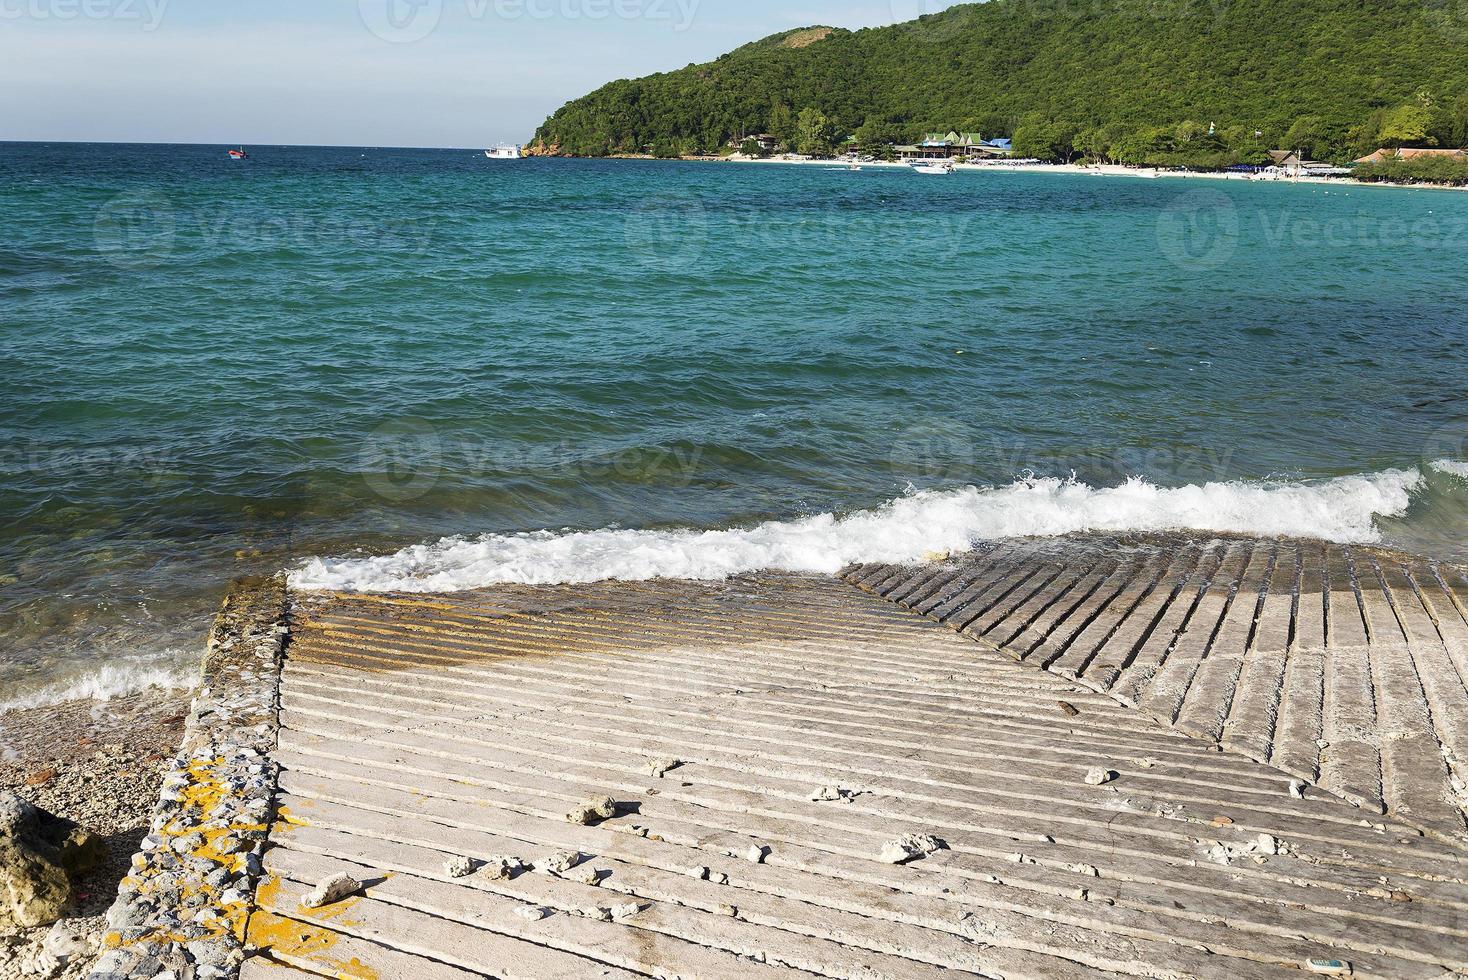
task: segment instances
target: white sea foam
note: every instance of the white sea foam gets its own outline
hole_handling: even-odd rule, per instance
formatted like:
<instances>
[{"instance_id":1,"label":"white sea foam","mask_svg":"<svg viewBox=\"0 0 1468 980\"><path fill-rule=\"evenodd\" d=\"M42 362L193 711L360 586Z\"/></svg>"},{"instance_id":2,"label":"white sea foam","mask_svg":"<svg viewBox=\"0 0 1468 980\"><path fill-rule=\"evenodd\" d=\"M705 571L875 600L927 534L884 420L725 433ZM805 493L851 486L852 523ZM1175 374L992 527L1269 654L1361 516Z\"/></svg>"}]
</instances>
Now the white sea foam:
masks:
<instances>
[{"instance_id":1,"label":"white sea foam","mask_svg":"<svg viewBox=\"0 0 1468 980\"><path fill-rule=\"evenodd\" d=\"M1468 480L1468 462L1443 459L1430 464L1432 469L1449 474Z\"/></svg>"},{"instance_id":2,"label":"white sea foam","mask_svg":"<svg viewBox=\"0 0 1468 980\"><path fill-rule=\"evenodd\" d=\"M197 671L186 664L186 658L178 651L168 650L154 654L111 662L28 691L22 690L18 695L0 700L0 713L51 706L76 701L92 701L100 703L150 691L186 691L197 684Z\"/></svg>"},{"instance_id":3,"label":"white sea foam","mask_svg":"<svg viewBox=\"0 0 1468 980\"><path fill-rule=\"evenodd\" d=\"M663 578L714 580L753 570L832 572L854 562L912 562L930 553L968 550L977 540L1096 531L1154 531L1187 529L1320 538L1345 543L1366 543L1381 540L1375 517L1403 515L1423 477L1414 469L1312 482L1221 483L1165 489L1135 478L1118 487L1097 489L1073 480L1035 479L1000 487L914 493L877 508L840 517L829 514L741 529L652 531L610 530L449 538L386 556L311 560L291 573L292 586L307 590L447 592L501 583L543 584Z\"/></svg>"}]
</instances>

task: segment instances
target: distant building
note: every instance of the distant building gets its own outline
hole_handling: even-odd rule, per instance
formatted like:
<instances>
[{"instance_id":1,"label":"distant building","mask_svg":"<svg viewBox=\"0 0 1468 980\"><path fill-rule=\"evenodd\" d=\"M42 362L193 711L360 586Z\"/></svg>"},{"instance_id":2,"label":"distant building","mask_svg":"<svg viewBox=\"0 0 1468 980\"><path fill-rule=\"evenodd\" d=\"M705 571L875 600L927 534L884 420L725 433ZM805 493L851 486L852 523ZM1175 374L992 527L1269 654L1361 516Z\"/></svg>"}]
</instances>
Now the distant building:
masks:
<instances>
[{"instance_id":1,"label":"distant building","mask_svg":"<svg viewBox=\"0 0 1468 980\"><path fill-rule=\"evenodd\" d=\"M772 134L763 133L749 135L742 137L736 137L729 142L729 146L736 149L742 149L747 142L755 142L762 151L773 151L779 144L778 138Z\"/></svg>"},{"instance_id":2,"label":"distant building","mask_svg":"<svg viewBox=\"0 0 1468 980\"><path fill-rule=\"evenodd\" d=\"M1423 157L1468 158L1468 149L1426 148L1404 148L1383 148L1365 157L1355 160L1356 164L1380 163L1389 160L1407 160Z\"/></svg>"},{"instance_id":3,"label":"distant building","mask_svg":"<svg viewBox=\"0 0 1468 980\"><path fill-rule=\"evenodd\" d=\"M899 146L895 148L899 158L905 160L936 160L959 159L970 160L1003 157L1012 154L1012 141L1008 139L985 140L981 134L950 132L927 134L921 143L908 146Z\"/></svg>"},{"instance_id":4,"label":"distant building","mask_svg":"<svg viewBox=\"0 0 1468 980\"><path fill-rule=\"evenodd\" d=\"M1348 169L1337 167L1328 163L1306 159L1296 151L1280 150L1272 150L1268 153L1274 163L1262 172L1267 176L1284 176L1289 177L1312 176L1343 176L1351 173Z\"/></svg>"}]
</instances>

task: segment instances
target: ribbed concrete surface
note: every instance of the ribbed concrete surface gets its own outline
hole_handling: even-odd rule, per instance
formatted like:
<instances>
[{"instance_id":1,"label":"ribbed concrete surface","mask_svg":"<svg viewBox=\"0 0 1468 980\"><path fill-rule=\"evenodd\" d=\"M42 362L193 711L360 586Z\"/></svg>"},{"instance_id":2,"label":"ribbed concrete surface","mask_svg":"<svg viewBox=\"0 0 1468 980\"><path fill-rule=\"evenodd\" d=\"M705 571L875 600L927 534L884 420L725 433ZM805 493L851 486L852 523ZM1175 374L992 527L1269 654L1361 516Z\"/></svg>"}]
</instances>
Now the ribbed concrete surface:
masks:
<instances>
[{"instance_id":1,"label":"ribbed concrete surface","mask_svg":"<svg viewBox=\"0 0 1468 980\"><path fill-rule=\"evenodd\" d=\"M1392 814L1445 839L1468 846L1468 575L1464 569L1372 549L1283 541L1102 537L1051 541L1021 541L989 546L958 561L917 568L867 566L846 570L847 580L1026 662L1083 683L1180 730L1311 780L1359 804Z\"/></svg>"},{"instance_id":2,"label":"ribbed concrete surface","mask_svg":"<svg viewBox=\"0 0 1468 980\"><path fill-rule=\"evenodd\" d=\"M1435 978L1468 965L1468 854L1313 790L1293 799L1287 775L1157 724L1111 699L1003 655L832 578L779 576L709 586L665 583L544 589L511 588L445 597L328 596L305 605L291 638L282 696L282 807L250 936L261 951L245 978L278 975L274 962L309 975L418 978L472 976L895 977L1296 977L1310 958L1350 960L1358 977ZM542 859L561 850L583 855L566 874L450 877L449 857ZM311 914L298 905L309 885L344 870L369 883L365 895ZM947 848L903 867L878 860L884 844L905 833L933 834ZM596 793L616 798L622 814L595 827L566 822L573 806ZM821 786L852 791L850 802L812 801ZM658 779L649 764L675 758L683 763ZM1095 767L1117 774L1103 786L1086 781ZM554 912L534 921L517 911L529 906ZM607 922L602 909L637 908Z\"/></svg>"}]
</instances>

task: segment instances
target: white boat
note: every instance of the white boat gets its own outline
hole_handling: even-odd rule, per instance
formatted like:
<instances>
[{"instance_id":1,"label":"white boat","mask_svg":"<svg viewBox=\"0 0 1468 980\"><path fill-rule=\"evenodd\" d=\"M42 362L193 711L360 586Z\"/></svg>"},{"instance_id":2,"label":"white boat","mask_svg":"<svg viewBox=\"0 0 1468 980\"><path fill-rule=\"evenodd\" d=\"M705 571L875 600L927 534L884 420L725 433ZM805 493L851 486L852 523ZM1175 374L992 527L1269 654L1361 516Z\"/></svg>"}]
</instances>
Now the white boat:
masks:
<instances>
[{"instance_id":1,"label":"white boat","mask_svg":"<svg viewBox=\"0 0 1468 980\"><path fill-rule=\"evenodd\" d=\"M502 144L494 148L485 150L485 155L488 159L497 160L520 160L523 155L523 147L519 145L508 145Z\"/></svg>"},{"instance_id":2,"label":"white boat","mask_svg":"<svg viewBox=\"0 0 1468 980\"><path fill-rule=\"evenodd\" d=\"M954 165L949 161L933 161L915 161L910 164L915 173L934 175L951 175L954 171Z\"/></svg>"}]
</instances>

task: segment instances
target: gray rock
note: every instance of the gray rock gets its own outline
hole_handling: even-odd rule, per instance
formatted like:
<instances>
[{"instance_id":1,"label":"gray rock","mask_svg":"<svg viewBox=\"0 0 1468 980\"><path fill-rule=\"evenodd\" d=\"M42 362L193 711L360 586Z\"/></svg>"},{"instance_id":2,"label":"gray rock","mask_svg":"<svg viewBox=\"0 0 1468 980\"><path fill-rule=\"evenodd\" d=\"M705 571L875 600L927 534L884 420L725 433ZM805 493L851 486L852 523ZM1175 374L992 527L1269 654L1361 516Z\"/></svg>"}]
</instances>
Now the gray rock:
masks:
<instances>
[{"instance_id":1,"label":"gray rock","mask_svg":"<svg viewBox=\"0 0 1468 980\"><path fill-rule=\"evenodd\" d=\"M106 856L105 842L72 822L42 811L10 792L0 792L0 930L33 927L57 922L73 898L73 880L98 865Z\"/></svg>"},{"instance_id":2,"label":"gray rock","mask_svg":"<svg viewBox=\"0 0 1468 980\"><path fill-rule=\"evenodd\" d=\"M362 883L349 874L344 873L332 877L320 883L317 888L302 898L300 904L304 909L317 909L337 903L361 891L363 887Z\"/></svg>"}]
</instances>

